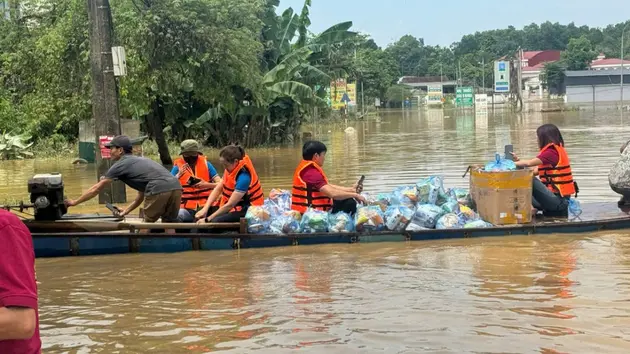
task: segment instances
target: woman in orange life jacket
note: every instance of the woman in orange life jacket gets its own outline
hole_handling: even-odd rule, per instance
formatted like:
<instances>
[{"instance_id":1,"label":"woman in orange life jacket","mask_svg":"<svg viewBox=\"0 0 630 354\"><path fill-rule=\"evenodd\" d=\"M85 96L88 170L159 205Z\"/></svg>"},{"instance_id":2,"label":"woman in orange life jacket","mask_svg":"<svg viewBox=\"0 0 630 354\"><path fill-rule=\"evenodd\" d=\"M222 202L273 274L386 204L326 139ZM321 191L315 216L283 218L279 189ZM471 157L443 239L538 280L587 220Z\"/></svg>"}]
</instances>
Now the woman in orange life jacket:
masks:
<instances>
[{"instance_id":1,"label":"woman in orange life jacket","mask_svg":"<svg viewBox=\"0 0 630 354\"><path fill-rule=\"evenodd\" d=\"M331 210L334 213L342 211L354 215L357 209L357 200L366 204L366 199L359 194L361 187L356 184L352 187L345 187L329 184L322 167L324 163L327 150L326 146L322 143L318 141L308 141L303 145L302 154L303 159L294 172L292 192L292 210L298 211L303 214L309 208L325 211Z\"/></svg>"},{"instance_id":2,"label":"woman in orange life jacket","mask_svg":"<svg viewBox=\"0 0 630 354\"><path fill-rule=\"evenodd\" d=\"M571 196L577 193L577 188L573 178L569 158L566 151L563 138L557 126L550 124L541 125L537 130L538 144L540 151L536 158L529 160L519 160L515 154L514 159L517 167L534 167L538 178L534 178L533 187L533 207L547 216L564 216L568 215L568 210L569 200Z\"/></svg>"},{"instance_id":3,"label":"woman in orange life jacket","mask_svg":"<svg viewBox=\"0 0 630 354\"><path fill-rule=\"evenodd\" d=\"M178 216L178 222L185 223L190 222L194 222L196 212L202 209L212 191L221 181L215 168L204 156L197 141L190 139L181 142L181 153L182 157L175 160L171 174L175 176L179 179L183 189L182 199ZM216 208L218 208L218 203L215 202Z\"/></svg>"},{"instance_id":4,"label":"woman in orange life jacket","mask_svg":"<svg viewBox=\"0 0 630 354\"><path fill-rule=\"evenodd\" d=\"M230 145L222 149L220 153L220 162L225 169L222 180L213 191L206 203L203 209L196 214L196 218L199 219L198 223L219 222L237 222L246 215L247 210L250 205L262 206L264 197L261 185L254 167L248 155L246 155L242 147L234 145ZM216 200L220 201L220 208L208 216L210 208Z\"/></svg>"}]
</instances>

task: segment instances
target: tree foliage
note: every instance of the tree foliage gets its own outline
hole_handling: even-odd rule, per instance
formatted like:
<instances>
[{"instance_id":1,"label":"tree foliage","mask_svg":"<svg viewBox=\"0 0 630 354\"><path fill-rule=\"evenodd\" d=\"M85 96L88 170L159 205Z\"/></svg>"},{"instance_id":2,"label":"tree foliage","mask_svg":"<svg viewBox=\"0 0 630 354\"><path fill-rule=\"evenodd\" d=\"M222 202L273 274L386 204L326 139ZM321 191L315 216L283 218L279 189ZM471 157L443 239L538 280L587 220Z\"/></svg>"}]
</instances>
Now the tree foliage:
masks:
<instances>
[{"instance_id":1,"label":"tree foliage","mask_svg":"<svg viewBox=\"0 0 630 354\"><path fill-rule=\"evenodd\" d=\"M592 44L586 36L582 36L578 38L570 38L566 51L562 55L568 70L583 70L587 69L592 61L597 57L597 53L593 49Z\"/></svg>"},{"instance_id":2,"label":"tree foliage","mask_svg":"<svg viewBox=\"0 0 630 354\"><path fill-rule=\"evenodd\" d=\"M525 50L556 49L566 51L562 63L548 66L544 74L545 84L552 88L561 85L563 68L583 69L598 51L610 57L617 57L623 23L600 28L553 23L531 24L519 29L512 27L469 34L447 47L426 45L424 39L406 35L385 48L379 48L369 36L352 32L352 22L342 22L320 33L311 33L310 0L305 0L301 9L278 9L279 0L111 0L115 45L124 45L127 55L128 75L119 80L120 110L123 117L142 120L145 129L155 136L164 129L169 139L198 138L215 147L238 141L247 146L292 140L298 133L301 124L311 118L314 108L325 105L325 89L332 79L344 78L362 85L367 102L372 102L374 98L397 100L401 89L395 84L401 75L432 76L444 75L454 80L459 67L465 83L492 86L492 62L500 57L513 54L519 47ZM13 12L8 20L0 16L0 129L30 135L36 140L52 136L75 140L78 136L78 121L92 118L87 5L85 0L20 0L21 13Z\"/></svg>"}]
</instances>

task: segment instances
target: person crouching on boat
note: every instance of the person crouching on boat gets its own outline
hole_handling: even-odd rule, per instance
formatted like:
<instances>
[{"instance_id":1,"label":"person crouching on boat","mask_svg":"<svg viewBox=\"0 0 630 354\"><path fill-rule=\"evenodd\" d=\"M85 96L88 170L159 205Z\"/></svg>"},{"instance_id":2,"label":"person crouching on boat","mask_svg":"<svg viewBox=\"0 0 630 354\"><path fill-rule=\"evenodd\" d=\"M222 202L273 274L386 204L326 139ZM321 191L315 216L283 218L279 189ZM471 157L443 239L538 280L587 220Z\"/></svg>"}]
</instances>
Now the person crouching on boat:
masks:
<instances>
[{"instance_id":1,"label":"person crouching on boat","mask_svg":"<svg viewBox=\"0 0 630 354\"><path fill-rule=\"evenodd\" d=\"M241 218L245 216L250 205L262 206L264 201L263 191L257 174L251 160L242 147L233 145L222 148L220 155L220 162L225 168L222 180L216 187L208 199L203 209L196 214L197 219L200 224L212 222L218 223L223 222L239 222ZM211 207L220 197L220 208L207 217Z\"/></svg>"},{"instance_id":2,"label":"person crouching on boat","mask_svg":"<svg viewBox=\"0 0 630 354\"><path fill-rule=\"evenodd\" d=\"M318 141L309 141L304 144L302 151L302 160L294 172L293 181L291 206L292 210L302 213L306 212L308 208L324 211L331 211L334 213L342 211L354 215L357 209L357 201L366 203L365 198L357 193L359 186L345 187L330 184L322 168L324 163L327 150L326 145Z\"/></svg>"},{"instance_id":3,"label":"person crouching on boat","mask_svg":"<svg viewBox=\"0 0 630 354\"><path fill-rule=\"evenodd\" d=\"M621 147L620 151L621 155L619 159L612 167L609 173L609 184L612 190L622 196L618 203L618 207L630 207L630 146L628 141Z\"/></svg>"},{"instance_id":4,"label":"person crouching on boat","mask_svg":"<svg viewBox=\"0 0 630 354\"><path fill-rule=\"evenodd\" d=\"M181 202L178 218L178 222L186 223L195 221L195 214L204 207L211 193L221 180L215 168L205 157L201 151L199 143L194 140L190 139L181 142L181 157L175 160L171 174L178 178L183 188L183 192ZM218 208L218 202L217 200L211 208Z\"/></svg>"},{"instance_id":5,"label":"person crouching on boat","mask_svg":"<svg viewBox=\"0 0 630 354\"><path fill-rule=\"evenodd\" d=\"M173 176L161 165L151 159L132 155L132 141L126 136L122 135L114 137L112 141L104 146L111 150L111 159L115 162L98 183L94 185L85 193L76 200L65 200L66 207L76 206L97 196L102 189L108 186L115 180L119 180L138 192L137 198L119 215L124 217L141 205L144 200L144 221L150 223L156 222L161 218L162 222L168 223L176 222L181 202L182 188L177 178ZM170 228L167 233L175 233Z\"/></svg>"},{"instance_id":6,"label":"person crouching on boat","mask_svg":"<svg viewBox=\"0 0 630 354\"><path fill-rule=\"evenodd\" d=\"M533 185L533 207L544 214L550 216L563 216L568 215L569 200L572 195L577 194L577 184L574 182L569 158L564 146L565 144L562 136L557 126L550 124L541 125L537 130L538 144L540 151L538 156L530 160L524 161L519 160L517 156L513 154L515 163L517 167L535 167L535 173L539 178L534 178Z\"/></svg>"}]
</instances>

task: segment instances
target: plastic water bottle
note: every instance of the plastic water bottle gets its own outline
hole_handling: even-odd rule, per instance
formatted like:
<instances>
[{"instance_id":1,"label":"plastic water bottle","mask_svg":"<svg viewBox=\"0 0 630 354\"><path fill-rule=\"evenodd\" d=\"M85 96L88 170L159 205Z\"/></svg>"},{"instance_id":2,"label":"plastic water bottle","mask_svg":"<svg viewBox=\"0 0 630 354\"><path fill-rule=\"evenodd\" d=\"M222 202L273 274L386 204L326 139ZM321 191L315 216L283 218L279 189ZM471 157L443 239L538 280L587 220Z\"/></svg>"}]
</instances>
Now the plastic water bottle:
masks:
<instances>
[{"instance_id":1,"label":"plastic water bottle","mask_svg":"<svg viewBox=\"0 0 630 354\"><path fill-rule=\"evenodd\" d=\"M568 208L569 212L572 216L578 217L582 214L582 210L580 204L578 200L574 198L570 198L569 200L569 204Z\"/></svg>"}]
</instances>

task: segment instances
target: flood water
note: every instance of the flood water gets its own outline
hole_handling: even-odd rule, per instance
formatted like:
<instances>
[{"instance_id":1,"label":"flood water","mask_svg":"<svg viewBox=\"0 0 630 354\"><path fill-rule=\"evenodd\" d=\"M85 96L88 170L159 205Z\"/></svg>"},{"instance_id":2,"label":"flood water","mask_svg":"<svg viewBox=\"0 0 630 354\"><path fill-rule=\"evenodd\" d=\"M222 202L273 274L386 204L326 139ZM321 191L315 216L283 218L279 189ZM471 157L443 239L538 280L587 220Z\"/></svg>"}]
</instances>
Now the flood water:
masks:
<instances>
[{"instance_id":1,"label":"flood water","mask_svg":"<svg viewBox=\"0 0 630 354\"><path fill-rule=\"evenodd\" d=\"M46 353L204 353L216 351L278 353L299 350L327 353L625 353L630 352L630 233L607 233L580 235L555 235L402 243L306 246L252 250L43 259L37 259L42 336ZM366 192L384 192L431 174L443 174L447 186L467 186L468 180L461 177L469 164L488 162L506 144L512 143L519 157L534 157L537 149L535 131L540 124L552 122L561 128L581 192L580 201L616 201L616 195L608 188L607 172L619 154L619 146L630 138L630 130L617 111L513 114L500 112L484 115L437 111L384 112L379 120L347 123L355 130L345 133L346 124L318 125L311 131L329 146L325 169L332 183L349 185L364 173ZM34 172L63 172L67 196L76 197L97 179L93 167L73 167L66 161L21 161L0 164L0 195L15 200L26 197L26 181ZM301 152L298 146L249 151L266 191L274 187L288 188ZM107 211L93 203L72 212ZM217 162L217 151L207 151L212 162Z\"/></svg>"}]
</instances>

